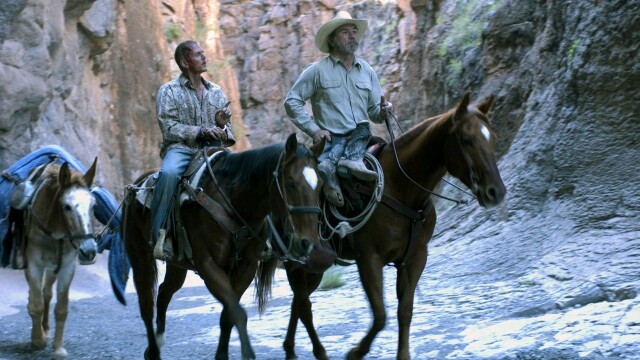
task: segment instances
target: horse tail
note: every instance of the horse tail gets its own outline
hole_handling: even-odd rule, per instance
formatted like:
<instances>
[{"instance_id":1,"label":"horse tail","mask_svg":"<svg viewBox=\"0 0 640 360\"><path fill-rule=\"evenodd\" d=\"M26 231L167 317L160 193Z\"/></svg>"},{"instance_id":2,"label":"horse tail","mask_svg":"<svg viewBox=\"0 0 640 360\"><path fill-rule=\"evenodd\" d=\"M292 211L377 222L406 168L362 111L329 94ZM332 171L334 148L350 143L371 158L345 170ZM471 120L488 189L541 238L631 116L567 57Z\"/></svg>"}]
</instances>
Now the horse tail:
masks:
<instances>
[{"instance_id":1,"label":"horse tail","mask_svg":"<svg viewBox=\"0 0 640 360\"><path fill-rule=\"evenodd\" d=\"M276 269L278 264L278 258L274 256L259 261L255 278L256 286L255 299L258 305L258 310L260 314L264 313L268 299L271 297L271 292Z\"/></svg>"}]
</instances>

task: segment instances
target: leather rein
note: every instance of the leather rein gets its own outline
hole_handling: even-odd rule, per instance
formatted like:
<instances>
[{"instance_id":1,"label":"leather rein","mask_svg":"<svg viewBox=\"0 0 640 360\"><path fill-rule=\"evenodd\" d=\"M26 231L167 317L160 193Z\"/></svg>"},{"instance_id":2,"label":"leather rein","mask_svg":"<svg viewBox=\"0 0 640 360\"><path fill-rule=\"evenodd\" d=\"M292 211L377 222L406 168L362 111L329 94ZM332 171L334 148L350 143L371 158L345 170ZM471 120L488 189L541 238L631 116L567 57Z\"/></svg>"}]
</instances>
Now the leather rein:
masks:
<instances>
[{"instance_id":1,"label":"leather rein","mask_svg":"<svg viewBox=\"0 0 640 360\"><path fill-rule=\"evenodd\" d=\"M256 232L239 213L235 208L226 194L222 189L213 171L207 155L207 150L205 147L204 152L204 157L208 173L211 177L217 189L216 193L219 194L219 199L215 199L205 193L201 187L195 188L184 179L183 182L185 188L191 199L195 201L199 204L208 212L210 216L224 227L238 239L240 230L244 229L248 229L251 238L259 237ZM285 221L288 226L287 233L291 233L295 231L292 220L292 214L299 213L321 213L320 207L314 206L293 206L288 203L287 196L280 183L285 174L280 170L284 159L285 150L283 150L279 157L276 168L272 174L280 198L285 205L286 213ZM269 225L273 231L273 236L278 246L286 258L289 258L290 248L285 245L268 216ZM237 219L242 225L241 227L235 219ZM230 216L232 214L235 218Z\"/></svg>"}]
</instances>

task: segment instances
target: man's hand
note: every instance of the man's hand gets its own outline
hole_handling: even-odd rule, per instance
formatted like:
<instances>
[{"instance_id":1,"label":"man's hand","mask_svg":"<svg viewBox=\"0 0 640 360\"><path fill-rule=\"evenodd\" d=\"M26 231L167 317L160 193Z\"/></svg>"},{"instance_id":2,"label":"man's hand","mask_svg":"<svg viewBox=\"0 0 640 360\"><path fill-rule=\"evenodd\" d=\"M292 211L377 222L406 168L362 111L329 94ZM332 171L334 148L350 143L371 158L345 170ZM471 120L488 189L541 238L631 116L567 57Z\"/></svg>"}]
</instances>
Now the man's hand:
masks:
<instances>
[{"instance_id":1,"label":"man's hand","mask_svg":"<svg viewBox=\"0 0 640 360\"><path fill-rule=\"evenodd\" d=\"M212 128L202 127L199 132L196 140L227 140L228 137L225 129L216 126L217 127L210 127Z\"/></svg>"},{"instance_id":2,"label":"man's hand","mask_svg":"<svg viewBox=\"0 0 640 360\"><path fill-rule=\"evenodd\" d=\"M329 131L325 130L319 130L314 133L312 138L313 142L314 145L320 142L323 138L327 139L327 142L331 142L331 135Z\"/></svg>"},{"instance_id":3,"label":"man's hand","mask_svg":"<svg viewBox=\"0 0 640 360\"><path fill-rule=\"evenodd\" d=\"M387 102L384 96L381 96L380 107L381 105L380 112L381 117L384 121L388 119L388 114L392 112L393 110L393 105L389 102Z\"/></svg>"},{"instance_id":4,"label":"man's hand","mask_svg":"<svg viewBox=\"0 0 640 360\"><path fill-rule=\"evenodd\" d=\"M230 102L227 102L227 103L222 109L217 111L215 115L215 121L217 126L221 128L225 128L224 127L229 121L231 117L231 110L230 112L229 106Z\"/></svg>"}]
</instances>

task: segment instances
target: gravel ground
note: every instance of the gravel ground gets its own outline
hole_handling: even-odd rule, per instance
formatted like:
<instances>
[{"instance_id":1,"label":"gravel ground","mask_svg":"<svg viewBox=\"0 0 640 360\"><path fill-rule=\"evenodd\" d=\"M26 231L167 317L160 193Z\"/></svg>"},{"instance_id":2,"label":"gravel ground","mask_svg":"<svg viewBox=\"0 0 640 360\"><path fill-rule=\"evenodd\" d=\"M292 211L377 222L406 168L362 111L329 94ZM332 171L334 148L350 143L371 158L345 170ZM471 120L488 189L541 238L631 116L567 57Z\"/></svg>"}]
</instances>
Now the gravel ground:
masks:
<instances>
[{"instance_id":1,"label":"gravel ground","mask_svg":"<svg viewBox=\"0 0 640 360\"><path fill-rule=\"evenodd\" d=\"M611 303L598 303L572 309L526 317L507 316L512 310L501 301L516 294L510 284L478 284L473 288L440 284L434 276L427 274L421 283L416 299L411 342L412 358L417 359L494 359L499 360L568 359L640 359L640 315L640 301L633 299ZM66 328L65 345L71 359L141 359L146 343L146 335L138 311L136 294L131 288L127 293L128 306L120 305L110 291L107 274L102 274L101 259L98 264L79 268L72 287L72 299ZM195 275L190 275L186 287L177 293L169 308L166 337L167 342L163 350L163 359L213 359L217 342L220 305L210 294ZM354 267L341 268L345 285L336 289L316 292L312 297L316 327L331 358L340 359L362 338L370 323L368 306ZM4 290L0 302L0 360L52 359L51 344L41 351L32 351L30 347L30 319L26 310L26 282L21 271L1 268L0 273ZM257 314L253 301L253 288L241 300L249 315L249 331L258 359L284 359L282 344L287 325L291 296L283 271L278 271L272 299L265 314ZM390 268L384 271L387 285L388 324L375 341L368 359L394 359L397 340L396 307L393 290L394 270ZM311 346L303 327L299 325L297 337L297 352L300 359L312 359ZM239 341L234 330L231 341L230 355L237 360L240 355Z\"/></svg>"}]
</instances>

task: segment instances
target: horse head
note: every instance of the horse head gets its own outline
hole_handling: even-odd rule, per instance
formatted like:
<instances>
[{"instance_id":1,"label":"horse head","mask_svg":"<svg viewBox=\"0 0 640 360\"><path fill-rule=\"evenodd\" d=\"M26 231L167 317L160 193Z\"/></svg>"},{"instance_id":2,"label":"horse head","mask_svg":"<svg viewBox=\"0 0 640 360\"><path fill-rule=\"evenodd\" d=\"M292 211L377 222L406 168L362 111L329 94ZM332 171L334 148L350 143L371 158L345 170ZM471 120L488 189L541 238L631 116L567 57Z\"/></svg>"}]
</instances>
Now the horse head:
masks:
<instances>
[{"instance_id":1,"label":"horse head","mask_svg":"<svg viewBox=\"0 0 640 360\"><path fill-rule=\"evenodd\" d=\"M450 118L451 126L445 147L445 164L448 172L459 179L472 191L480 205L484 207L490 207L498 205L504 198L506 190L497 167L494 154L496 139L488 115L494 100L493 95L476 106L470 104L468 91L458 105Z\"/></svg>"},{"instance_id":2,"label":"horse head","mask_svg":"<svg viewBox=\"0 0 640 360\"><path fill-rule=\"evenodd\" d=\"M97 156L92 165L86 173L81 176L72 172L66 162L61 165L58 175L59 193L58 202L59 208L52 211L60 211L59 215L61 216L64 224L66 235L72 244L78 251L78 257L81 264L91 264L95 262L95 257L97 253L97 243L92 228L91 216L92 217L95 200L90 190L96 172Z\"/></svg>"},{"instance_id":3,"label":"horse head","mask_svg":"<svg viewBox=\"0 0 640 360\"><path fill-rule=\"evenodd\" d=\"M296 135L292 134L287 139L284 150L281 165L277 171L276 177L280 195L284 201L279 203L287 206L275 206L273 214L278 229L285 239L280 251L287 260L298 262L309 268L310 271L322 272L332 265L336 255L334 251L321 243L318 228L319 216L321 212L319 207L320 199L321 180L317 173L318 158L324 149L325 140L312 146L308 149L297 142Z\"/></svg>"}]
</instances>

